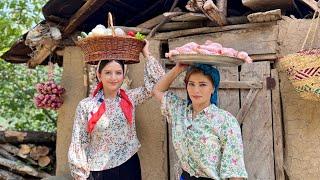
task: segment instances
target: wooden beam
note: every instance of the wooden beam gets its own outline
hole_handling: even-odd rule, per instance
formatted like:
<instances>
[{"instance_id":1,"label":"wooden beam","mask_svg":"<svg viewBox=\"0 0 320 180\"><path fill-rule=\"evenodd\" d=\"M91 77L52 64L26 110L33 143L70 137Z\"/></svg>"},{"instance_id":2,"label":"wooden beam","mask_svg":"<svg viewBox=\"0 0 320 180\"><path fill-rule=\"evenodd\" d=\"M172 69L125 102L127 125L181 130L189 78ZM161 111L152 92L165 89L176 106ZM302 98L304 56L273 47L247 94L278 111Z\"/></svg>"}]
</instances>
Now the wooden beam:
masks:
<instances>
[{"instance_id":1,"label":"wooden beam","mask_svg":"<svg viewBox=\"0 0 320 180\"><path fill-rule=\"evenodd\" d=\"M223 26L227 24L226 17L224 14L227 12L222 12L222 10L217 7L213 2L212 0L208 0L204 3L203 8L203 13L211 20L215 22L220 26Z\"/></svg>"},{"instance_id":2,"label":"wooden beam","mask_svg":"<svg viewBox=\"0 0 320 180\"><path fill-rule=\"evenodd\" d=\"M198 28L203 26L203 23L200 21L193 21L191 22L170 22L163 24L164 25L159 28L160 33L161 31L165 31L180 30L185 29Z\"/></svg>"},{"instance_id":3,"label":"wooden beam","mask_svg":"<svg viewBox=\"0 0 320 180\"><path fill-rule=\"evenodd\" d=\"M53 53L57 46L57 42L53 40L48 40L46 44L42 45L41 47L27 63L27 64L29 68L33 68L40 64L52 53Z\"/></svg>"},{"instance_id":4,"label":"wooden beam","mask_svg":"<svg viewBox=\"0 0 320 180\"><path fill-rule=\"evenodd\" d=\"M5 57L5 60L8 61L13 61L11 62L17 61L23 63L27 62L30 58L29 56L29 58L25 56L19 56L12 55Z\"/></svg>"},{"instance_id":5,"label":"wooden beam","mask_svg":"<svg viewBox=\"0 0 320 180\"><path fill-rule=\"evenodd\" d=\"M281 9L275 9L277 10L273 10L264 12L260 12L249 14L247 17L249 21L250 22L252 23L267 22L280 20L282 18L281 13Z\"/></svg>"},{"instance_id":6,"label":"wooden beam","mask_svg":"<svg viewBox=\"0 0 320 180\"><path fill-rule=\"evenodd\" d=\"M217 0L216 5L217 3L217 8L220 10L223 17L227 17L227 0Z\"/></svg>"},{"instance_id":7,"label":"wooden beam","mask_svg":"<svg viewBox=\"0 0 320 180\"><path fill-rule=\"evenodd\" d=\"M316 1L312 0L299 0L304 3L314 10L315 11L319 11L320 13L320 7L318 6Z\"/></svg>"},{"instance_id":8,"label":"wooden beam","mask_svg":"<svg viewBox=\"0 0 320 180\"><path fill-rule=\"evenodd\" d=\"M227 21L228 25L244 24L249 22L246 16L233 16L231 17L227 17ZM207 23L207 27L216 27L217 25L216 23L212 21L208 21Z\"/></svg>"},{"instance_id":9,"label":"wooden beam","mask_svg":"<svg viewBox=\"0 0 320 180\"><path fill-rule=\"evenodd\" d=\"M48 144L53 143L56 141L56 135L55 133L41 132L37 132L27 131L23 132L15 131L0 131L0 143L50 143Z\"/></svg>"},{"instance_id":10,"label":"wooden beam","mask_svg":"<svg viewBox=\"0 0 320 180\"><path fill-rule=\"evenodd\" d=\"M259 90L260 89L251 88L248 94L245 99L244 103L243 103L241 108L238 113L237 112L236 118L241 126L241 124L242 124L252 104Z\"/></svg>"},{"instance_id":11,"label":"wooden beam","mask_svg":"<svg viewBox=\"0 0 320 180\"><path fill-rule=\"evenodd\" d=\"M137 27L140 28L145 28L150 29L154 27L158 24L164 19L165 19L165 16L162 14L159 15L143 23L138 25Z\"/></svg>"},{"instance_id":12,"label":"wooden beam","mask_svg":"<svg viewBox=\"0 0 320 180\"><path fill-rule=\"evenodd\" d=\"M186 12L167 12L163 13L163 16L169 18L170 20L173 16L174 17L181 15L186 14Z\"/></svg>"},{"instance_id":13,"label":"wooden beam","mask_svg":"<svg viewBox=\"0 0 320 180\"><path fill-rule=\"evenodd\" d=\"M63 31L63 34L66 35L70 34L83 22L92 14L100 8L107 0L87 0L87 2L71 17L68 24L66 26Z\"/></svg>"},{"instance_id":14,"label":"wooden beam","mask_svg":"<svg viewBox=\"0 0 320 180\"><path fill-rule=\"evenodd\" d=\"M274 25L276 25L276 22L270 22L266 23L256 23L242 24L232 25L220 27L207 27L199 28L184 30L175 31L164 33L157 33L153 38L157 40L166 40L183 36L203 34L219 32L232 30L245 29L249 29L254 28L267 26L268 27Z\"/></svg>"},{"instance_id":15,"label":"wooden beam","mask_svg":"<svg viewBox=\"0 0 320 180\"><path fill-rule=\"evenodd\" d=\"M10 168L10 169L18 171L20 173L25 173L32 176L36 177L45 178L50 177L51 175L42 171L40 171L24 163L19 161L17 162L5 159L5 158L0 157L0 165Z\"/></svg>"},{"instance_id":16,"label":"wooden beam","mask_svg":"<svg viewBox=\"0 0 320 180\"><path fill-rule=\"evenodd\" d=\"M222 89L249 89L253 88L260 89L263 87L263 82L261 81L221 81L220 84L219 88Z\"/></svg>"},{"instance_id":17,"label":"wooden beam","mask_svg":"<svg viewBox=\"0 0 320 180\"><path fill-rule=\"evenodd\" d=\"M276 81L276 85L274 89L272 89L272 106L273 128L274 148L275 168L275 172L276 180L285 180L284 169L284 164L283 139L282 120L280 92L279 85L279 80L278 73L276 69L272 69L271 71L271 75Z\"/></svg>"},{"instance_id":18,"label":"wooden beam","mask_svg":"<svg viewBox=\"0 0 320 180\"><path fill-rule=\"evenodd\" d=\"M207 20L208 18L208 17L201 13L187 13L174 17L171 18L171 21L198 21Z\"/></svg>"},{"instance_id":19,"label":"wooden beam","mask_svg":"<svg viewBox=\"0 0 320 180\"><path fill-rule=\"evenodd\" d=\"M219 89L253 89L251 88L259 89L263 88L263 82L261 81L221 81L219 87ZM183 81L179 82L177 81L171 84L170 88L185 88L185 85Z\"/></svg>"},{"instance_id":20,"label":"wooden beam","mask_svg":"<svg viewBox=\"0 0 320 180\"><path fill-rule=\"evenodd\" d=\"M242 0L242 4L247 7L248 7L253 10L258 11L262 11L276 9L280 8L283 9L287 9L292 6L293 2L293 0L269 0L265 1L259 0Z\"/></svg>"},{"instance_id":21,"label":"wooden beam","mask_svg":"<svg viewBox=\"0 0 320 180\"><path fill-rule=\"evenodd\" d=\"M0 179L11 180L24 180L26 179L21 176L13 173L12 172L1 169L0 170Z\"/></svg>"},{"instance_id":22,"label":"wooden beam","mask_svg":"<svg viewBox=\"0 0 320 180\"><path fill-rule=\"evenodd\" d=\"M278 58L277 54L254 54L249 56L254 60L252 61L263 61L261 60L266 61L264 60L274 61L278 59Z\"/></svg>"}]
</instances>

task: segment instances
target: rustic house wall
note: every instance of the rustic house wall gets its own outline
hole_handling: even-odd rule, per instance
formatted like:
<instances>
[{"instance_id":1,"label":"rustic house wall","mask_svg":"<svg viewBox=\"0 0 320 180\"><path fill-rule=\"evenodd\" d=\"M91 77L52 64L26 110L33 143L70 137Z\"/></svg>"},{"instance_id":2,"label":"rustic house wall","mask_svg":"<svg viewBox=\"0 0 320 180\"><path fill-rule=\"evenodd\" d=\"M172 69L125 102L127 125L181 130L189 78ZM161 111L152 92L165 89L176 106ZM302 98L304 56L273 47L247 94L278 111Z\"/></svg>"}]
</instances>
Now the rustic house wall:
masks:
<instances>
[{"instance_id":1,"label":"rustic house wall","mask_svg":"<svg viewBox=\"0 0 320 180\"><path fill-rule=\"evenodd\" d=\"M142 145L139 151L139 155L141 163L142 173L142 180L163 180L168 179L167 151L167 130L166 123L160 112L160 104L153 98L145 102L136 109L136 117L137 129L138 137ZM138 64L130 65L129 68L129 76L132 81L131 88L139 87L139 86L143 85L144 63L145 59L139 58L143 61ZM155 58L159 60L160 58L160 47L161 45L160 41L151 40L150 45L150 51Z\"/></svg>"},{"instance_id":2,"label":"rustic house wall","mask_svg":"<svg viewBox=\"0 0 320 180\"><path fill-rule=\"evenodd\" d=\"M302 179L315 180L320 178L320 137L320 103L318 102L307 101L300 98L288 81L283 71L280 75L281 84L280 82L281 95L283 108L283 114L285 138L285 154L284 158L285 162L285 170L290 180L298 180ZM279 51L281 56L298 51L300 49L310 24L310 20L294 20L286 18L285 20L279 21L280 30L279 33ZM315 42L315 47L320 47L320 35L318 31Z\"/></svg>"}]
</instances>

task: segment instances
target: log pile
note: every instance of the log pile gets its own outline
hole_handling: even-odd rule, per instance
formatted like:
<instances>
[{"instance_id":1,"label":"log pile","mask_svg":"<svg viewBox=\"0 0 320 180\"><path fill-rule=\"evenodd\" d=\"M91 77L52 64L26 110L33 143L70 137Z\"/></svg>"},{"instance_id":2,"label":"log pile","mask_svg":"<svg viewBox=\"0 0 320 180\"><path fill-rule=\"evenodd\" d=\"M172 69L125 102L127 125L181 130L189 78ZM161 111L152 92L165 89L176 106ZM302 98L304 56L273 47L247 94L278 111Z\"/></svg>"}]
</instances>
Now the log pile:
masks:
<instances>
[{"instance_id":1,"label":"log pile","mask_svg":"<svg viewBox=\"0 0 320 180\"><path fill-rule=\"evenodd\" d=\"M10 180L35 179L39 179L49 177L54 174L55 162L55 133L37 132L27 132L5 131L0 131L0 179Z\"/></svg>"}]
</instances>

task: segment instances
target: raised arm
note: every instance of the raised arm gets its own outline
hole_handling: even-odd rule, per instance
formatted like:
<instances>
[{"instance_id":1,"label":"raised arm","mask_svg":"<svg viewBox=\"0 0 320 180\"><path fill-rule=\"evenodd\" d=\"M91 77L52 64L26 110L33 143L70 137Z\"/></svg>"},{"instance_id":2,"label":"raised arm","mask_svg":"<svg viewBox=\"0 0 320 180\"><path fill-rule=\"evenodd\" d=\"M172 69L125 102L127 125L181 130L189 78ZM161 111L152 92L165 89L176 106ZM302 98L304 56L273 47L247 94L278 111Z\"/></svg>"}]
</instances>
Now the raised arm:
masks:
<instances>
[{"instance_id":1,"label":"raised arm","mask_svg":"<svg viewBox=\"0 0 320 180\"><path fill-rule=\"evenodd\" d=\"M135 105L141 104L142 103L146 100L151 97L151 95L152 91L155 85L162 77L165 74L164 70L158 60L157 60L152 56L151 55L149 51L149 44L146 40L146 44L142 52L146 60L144 68L144 84L141 86L127 91L128 95L133 101Z\"/></svg>"},{"instance_id":2,"label":"raised arm","mask_svg":"<svg viewBox=\"0 0 320 180\"><path fill-rule=\"evenodd\" d=\"M179 74L180 74L186 69L187 65L182 65L184 64L177 63L169 72L164 75L161 79L155 86L152 92L153 92L154 97L161 102L164 95L164 92L167 91L171 84L176 78Z\"/></svg>"}]
</instances>

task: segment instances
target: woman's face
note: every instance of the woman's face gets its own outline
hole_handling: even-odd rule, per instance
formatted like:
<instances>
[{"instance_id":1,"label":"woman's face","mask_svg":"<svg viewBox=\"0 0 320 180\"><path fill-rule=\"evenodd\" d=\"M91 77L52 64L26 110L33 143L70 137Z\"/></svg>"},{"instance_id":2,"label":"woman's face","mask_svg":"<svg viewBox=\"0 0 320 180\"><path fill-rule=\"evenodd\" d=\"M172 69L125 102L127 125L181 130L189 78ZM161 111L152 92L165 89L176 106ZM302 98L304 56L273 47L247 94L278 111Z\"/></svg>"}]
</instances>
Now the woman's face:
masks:
<instances>
[{"instance_id":1,"label":"woman's face","mask_svg":"<svg viewBox=\"0 0 320 180\"><path fill-rule=\"evenodd\" d=\"M201 72L195 72L190 75L188 80L187 83L187 91L191 100L193 105L208 106L212 103L210 103L211 96L214 90L213 82L209 76L205 75Z\"/></svg>"},{"instance_id":2,"label":"woman's face","mask_svg":"<svg viewBox=\"0 0 320 180\"><path fill-rule=\"evenodd\" d=\"M101 70L100 74L98 71L97 75L99 79L103 84L104 89L111 92L117 91L121 86L124 79L124 77L123 70L121 65L115 61L112 61L105 65L105 67Z\"/></svg>"}]
</instances>

